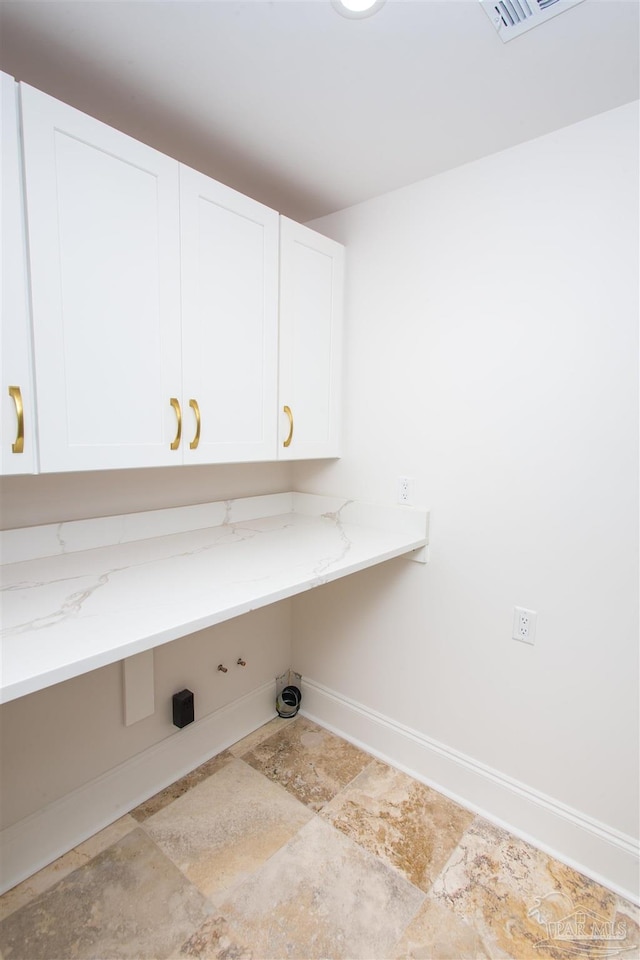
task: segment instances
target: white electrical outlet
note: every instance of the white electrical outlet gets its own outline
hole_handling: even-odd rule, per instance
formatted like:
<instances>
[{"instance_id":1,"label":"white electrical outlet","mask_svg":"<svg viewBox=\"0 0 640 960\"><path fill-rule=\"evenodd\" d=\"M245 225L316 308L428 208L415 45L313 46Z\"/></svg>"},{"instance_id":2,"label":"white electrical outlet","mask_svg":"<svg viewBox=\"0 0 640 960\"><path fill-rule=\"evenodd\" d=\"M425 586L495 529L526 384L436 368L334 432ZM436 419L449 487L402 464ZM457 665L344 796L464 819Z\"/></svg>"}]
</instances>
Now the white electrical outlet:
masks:
<instances>
[{"instance_id":1,"label":"white electrical outlet","mask_svg":"<svg viewBox=\"0 0 640 960\"><path fill-rule=\"evenodd\" d=\"M514 607L514 613L512 638L533 645L535 642L535 637L537 616L537 612L523 608L518 607Z\"/></svg>"},{"instance_id":2,"label":"white electrical outlet","mask_svg":"<svg viewBox=\"0 0 640 960\"><path fill-rule=\"evenodd\" d=\"M412 491L412 481L410 477L402 476L398 477L397 486L397 503L403 505L412 505L413 498Z\"/></svg>"}]
</instances>

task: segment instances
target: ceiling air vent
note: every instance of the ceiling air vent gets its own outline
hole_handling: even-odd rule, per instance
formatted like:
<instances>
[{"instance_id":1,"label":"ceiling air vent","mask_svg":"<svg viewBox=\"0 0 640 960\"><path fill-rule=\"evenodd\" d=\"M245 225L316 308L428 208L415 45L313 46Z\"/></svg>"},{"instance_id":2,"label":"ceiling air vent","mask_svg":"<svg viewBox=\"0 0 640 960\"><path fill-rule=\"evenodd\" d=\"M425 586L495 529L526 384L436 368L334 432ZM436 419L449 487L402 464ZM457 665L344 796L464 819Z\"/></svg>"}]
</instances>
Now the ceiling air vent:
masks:
<instances>
[{"instance_id":1,"label":"ceiling air vent","mask_svg":"<svg viewBox=\"0 0 640 960\"><path fill-rule=\"evenodd\" d=\"M480 0L481 4L504 42L525 32L574 6L583 0Z\"/></svg>"}]
</instances>

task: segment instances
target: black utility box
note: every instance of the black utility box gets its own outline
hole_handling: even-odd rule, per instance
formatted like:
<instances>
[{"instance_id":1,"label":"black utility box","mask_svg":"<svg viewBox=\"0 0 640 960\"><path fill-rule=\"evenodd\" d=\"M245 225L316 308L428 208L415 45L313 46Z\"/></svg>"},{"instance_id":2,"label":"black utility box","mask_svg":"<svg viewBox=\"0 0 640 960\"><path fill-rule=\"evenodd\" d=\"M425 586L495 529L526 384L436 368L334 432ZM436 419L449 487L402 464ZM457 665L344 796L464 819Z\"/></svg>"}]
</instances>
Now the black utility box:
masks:
<instances>
[{"instance_id":1,"label":"black utility box","mask_svg":"<svg viewBox=\"0 0 640 960\"><path fill-rule=\"evenodd\" d=\"M178 727L181 728L194 721L194 693L187 689L185 689L173 695L173 724Z\"/></svg>"}]
</instances>

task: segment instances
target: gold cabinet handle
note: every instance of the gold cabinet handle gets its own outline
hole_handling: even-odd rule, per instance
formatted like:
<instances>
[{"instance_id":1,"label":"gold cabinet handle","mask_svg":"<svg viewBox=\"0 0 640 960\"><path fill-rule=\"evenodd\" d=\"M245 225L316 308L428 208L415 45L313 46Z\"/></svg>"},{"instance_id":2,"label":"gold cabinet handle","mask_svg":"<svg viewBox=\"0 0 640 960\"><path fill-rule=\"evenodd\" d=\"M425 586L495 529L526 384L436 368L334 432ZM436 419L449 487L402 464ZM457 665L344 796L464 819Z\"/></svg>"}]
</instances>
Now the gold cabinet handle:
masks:
<instances>
[{"instance_id":1,"label":"gold cabinet handle","mask_svg":"<svg viewBox=\"0 0 640 960\"><path fill-rule=\"evenodd\" d=\"M180 404L177 398L171 398L170 403L176 414L177 422L177 431L174 439L170 446L170 450L177 450L180 444L182 428L182 417Z\"/></svg>"},{"instance_id":2,"label":"gold cabinet handle","mask_svg":"<svg viewBox=\"0 0 640 960\"><path fill-rule=\"evenodd\" d=\"M199 444L201 428L201 417L198 402L194 399L189 399L189 405L194 412L196 423L196 431L192 441L190 442L189 447L191 450L195 450Z\"/></svg>"},{"instance_id":3,"label":"gold cabinet handle","mask_svg":"<svg viewBox=\"0 0 640 960\"><path fill-rule=\"evenodd\" d=\"M8 389L9 396L13 399L15 406L17 421L16 439L12 444L12 452L16 454L20 454L24 452L24 410L20 386L9 386Z\"/></svg>"},{"instance_id":4,"label":"gold cabinet handle","mask_svg":"<svg viewBox=\"0 0 640 960\"><path fill-rule=\"evenodd\" d=\"M283 411L287 416L289 420L289 432L287 437L284 441L282 446L286 448L289 447L292 441L294 428L294 424L293 415L290 407L284 404Z\"/></svg>"}]
</instances>

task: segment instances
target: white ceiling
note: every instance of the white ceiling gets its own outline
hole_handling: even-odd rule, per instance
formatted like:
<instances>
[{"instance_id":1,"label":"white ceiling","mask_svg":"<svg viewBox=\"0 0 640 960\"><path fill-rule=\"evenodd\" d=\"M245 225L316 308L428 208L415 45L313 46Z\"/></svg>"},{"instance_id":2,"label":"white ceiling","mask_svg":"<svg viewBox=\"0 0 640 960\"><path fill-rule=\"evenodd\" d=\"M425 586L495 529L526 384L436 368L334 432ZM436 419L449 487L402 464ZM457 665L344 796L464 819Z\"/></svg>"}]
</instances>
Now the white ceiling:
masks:
<instances>
[{"instance_id":1,"label":"white ceiling","mask_svg":"<svg viewBox=\"0 0 640 960\"><path fill-rule=\"evenodd\" d=\"M0 3L0 68L299 220L311 219L546 133L639 97L639 0L588 0L504 45L477 0L389 0L375 16L354 21L339 16L327 0L11 0Z\"/></svg>"}]
</instances>

